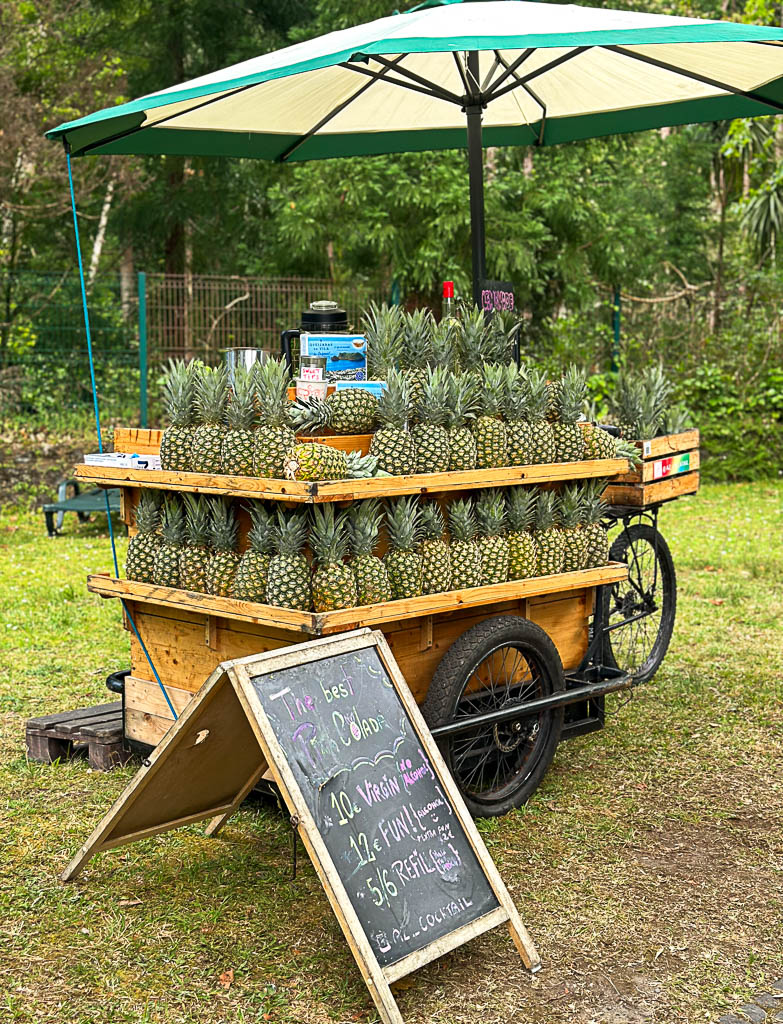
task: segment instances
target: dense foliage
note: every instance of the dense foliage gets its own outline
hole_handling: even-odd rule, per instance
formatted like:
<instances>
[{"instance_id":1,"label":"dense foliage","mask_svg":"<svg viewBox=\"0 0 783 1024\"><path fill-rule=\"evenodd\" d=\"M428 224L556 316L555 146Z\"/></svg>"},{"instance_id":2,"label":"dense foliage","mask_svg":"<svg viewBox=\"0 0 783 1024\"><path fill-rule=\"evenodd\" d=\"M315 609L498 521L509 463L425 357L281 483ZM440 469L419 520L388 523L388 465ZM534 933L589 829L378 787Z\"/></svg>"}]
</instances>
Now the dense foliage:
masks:
<instances>
[{"instance_id":1,"label":"dense foliage","mask_svg":"<svg viewBox=\"0 0 783 1024\"><path fill-rule=\"evenodd\" d=\"M778 473L781 463L781 305L783 281L776 254L783 217L783 127L772 117L641 133L541 150L487 150L485 159L489 274L515 281L525 314L527 350L555 369L576 358L595 372L595 396L601 401L613 357L612 319L614 294L621 295L621 360L643 363L662 358L684 397L697 411L714 458L707 471L723 477ZM459 151L328 161L281 167L256 162L193 158L103 158L76 161L75 182L89 274L99 301L100 279L137 268L175 273L298 274L365 282L380 294L399 294L413 304L438 303L438 281L451 276L465 293L470 269L466 157ZM64 155L42 133L59 122L294 41L393 12L394 0L166 0L155 5L148 0L6 0L0 47L0 374L6 373L22 347L34 345L34 325L16 284L16 270L58 274L74 266ZM643 7L669 13L780 24L780 10L763 0L717 4L717 0L649 0ZM105 316L121 316L120 303L106 301Z\"/></svg>"}]
</instances>

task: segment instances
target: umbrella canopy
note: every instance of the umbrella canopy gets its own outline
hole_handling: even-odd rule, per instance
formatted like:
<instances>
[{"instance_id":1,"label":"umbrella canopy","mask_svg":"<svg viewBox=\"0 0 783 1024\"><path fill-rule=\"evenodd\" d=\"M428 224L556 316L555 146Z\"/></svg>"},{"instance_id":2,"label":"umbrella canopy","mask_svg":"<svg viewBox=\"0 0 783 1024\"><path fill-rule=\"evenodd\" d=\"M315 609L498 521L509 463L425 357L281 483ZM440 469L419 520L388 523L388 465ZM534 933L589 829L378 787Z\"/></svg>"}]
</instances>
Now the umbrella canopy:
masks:
<instances>
[{"instance_id":1,"label":"umbrella canopy","mask_svg":"<svg viewBox=\"0 0 783 1024\"><path fill-rule=\"evenodd\" d=\"M58 126L47 136L63 139L71 154L166 154L253 157L283 162L341 156L466 147L469 151L475 288L484 268L481 145L544 145L670 125L783 112L783 30L756 26L568 5L502 0L478 3L436 0L411 11L319 37Z\"/></svg>"}]
</instances>

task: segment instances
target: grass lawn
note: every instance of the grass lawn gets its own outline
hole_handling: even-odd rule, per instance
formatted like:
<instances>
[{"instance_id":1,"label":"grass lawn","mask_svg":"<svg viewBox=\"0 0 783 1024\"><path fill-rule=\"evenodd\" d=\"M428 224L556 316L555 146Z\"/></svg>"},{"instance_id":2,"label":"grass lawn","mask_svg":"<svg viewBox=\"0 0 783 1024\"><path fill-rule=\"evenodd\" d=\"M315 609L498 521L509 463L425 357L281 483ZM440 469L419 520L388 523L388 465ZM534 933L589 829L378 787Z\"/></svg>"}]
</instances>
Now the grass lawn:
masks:
<instances>
[{"instance_id":1,"label":"grass lawn","mask_svg":"<svg viewBox=\"0 0 783 1024\"><path fill-rule=\"evenodd\" d=\"M661 526L673 550L679 585L678 621L669 655L653 683L611 703L612 717L604 731L563 744L541 789L524 809L479 826L543 957L544 968L533 982L526 976L504 929L497 929L408 978L396 990L405 1021L574 1024L715 1021L783 974L783 484L706 486L700 495L664 509ZM265 804L246 805L217 840L206 840L199 825L111 852L93 861L78 883L62 886L56 876L132 775L133 766L107 774L92 773L82 761L44 766L26 762L23 724L28 717L111 699L104 686L106 674L129 663L118 604L86 594L84 575L111 565L104 522L77 528L72 516L62 538L46 540L42 515L5 509L0 521L0 1021L46 1024L102 1024L116 1022L374 1021L374 1009L309 862L291 883L289 830L282 817Z\"/></svg>"}]
</instances>

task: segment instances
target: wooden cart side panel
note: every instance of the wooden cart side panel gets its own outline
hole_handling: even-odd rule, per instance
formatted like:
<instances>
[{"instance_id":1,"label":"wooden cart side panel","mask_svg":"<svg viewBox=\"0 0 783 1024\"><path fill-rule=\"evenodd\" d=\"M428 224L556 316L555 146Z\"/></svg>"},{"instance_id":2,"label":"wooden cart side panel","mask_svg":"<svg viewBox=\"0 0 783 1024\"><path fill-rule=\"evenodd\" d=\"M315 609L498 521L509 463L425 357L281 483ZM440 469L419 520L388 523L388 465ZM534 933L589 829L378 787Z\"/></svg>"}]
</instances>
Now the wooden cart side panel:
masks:
<instances>
[{"instance_id":1,"label":"wooden cart side panel","mask_svg":"<svg viewBox=\"0 0 783 1024\"><path fill-rule=\"evenodd\" d=\"M651 484L621 485L609 484L604 493L604 499L611 504L639 507L643 507L667 501L688 494L696 493L699 489L700 479L699 470L661 480Z\"/></svg>"},{"instance_id":2,"label":"wooden cart side panel","mask_svg":"<svg viewBox=\"0 0 783 1024\"><path fill-rule=\"evenodd\" d=\"M620 474L613 478L613 484L653 483L658 479L665 479L700 469L700 449L684 453L677 453L672 456L665 456L660 459L646 460L641 467L626 474Z\"/></svg>"}]
</instances>

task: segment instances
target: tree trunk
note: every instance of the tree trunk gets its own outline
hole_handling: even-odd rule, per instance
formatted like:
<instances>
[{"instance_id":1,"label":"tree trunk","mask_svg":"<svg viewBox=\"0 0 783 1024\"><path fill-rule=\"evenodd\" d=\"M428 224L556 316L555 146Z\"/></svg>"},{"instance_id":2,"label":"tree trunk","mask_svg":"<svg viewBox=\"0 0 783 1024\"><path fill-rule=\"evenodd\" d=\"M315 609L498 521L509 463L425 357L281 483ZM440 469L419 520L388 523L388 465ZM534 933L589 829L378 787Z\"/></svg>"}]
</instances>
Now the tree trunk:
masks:
<instances>
[{"instance_id":1,"label":"tree trunk","mask_svg":"<svg viewBox=\"0 0 783 1024\"><path fill-rule=\"evenodd\" d=\"M136 281L134 270L134 257L132 245L128 245L122 253L119 266L120 284L120 296L122 316L124 320L128 320L133 316Z\"/></svg>"},{"instance_id":2,"label":"tree trunk","mask_svg":"<svg viewBox=\"0 0 783 1024\"><path fill-rule=\"evenodd\" d=\"M93 245L90 263L87 277L86 288L88 295L94 284L99 265L106 234L108 219L115 188L115 180L112 176L108 184L101 210L97 231Z\"/></svg>"}]
</instances>

